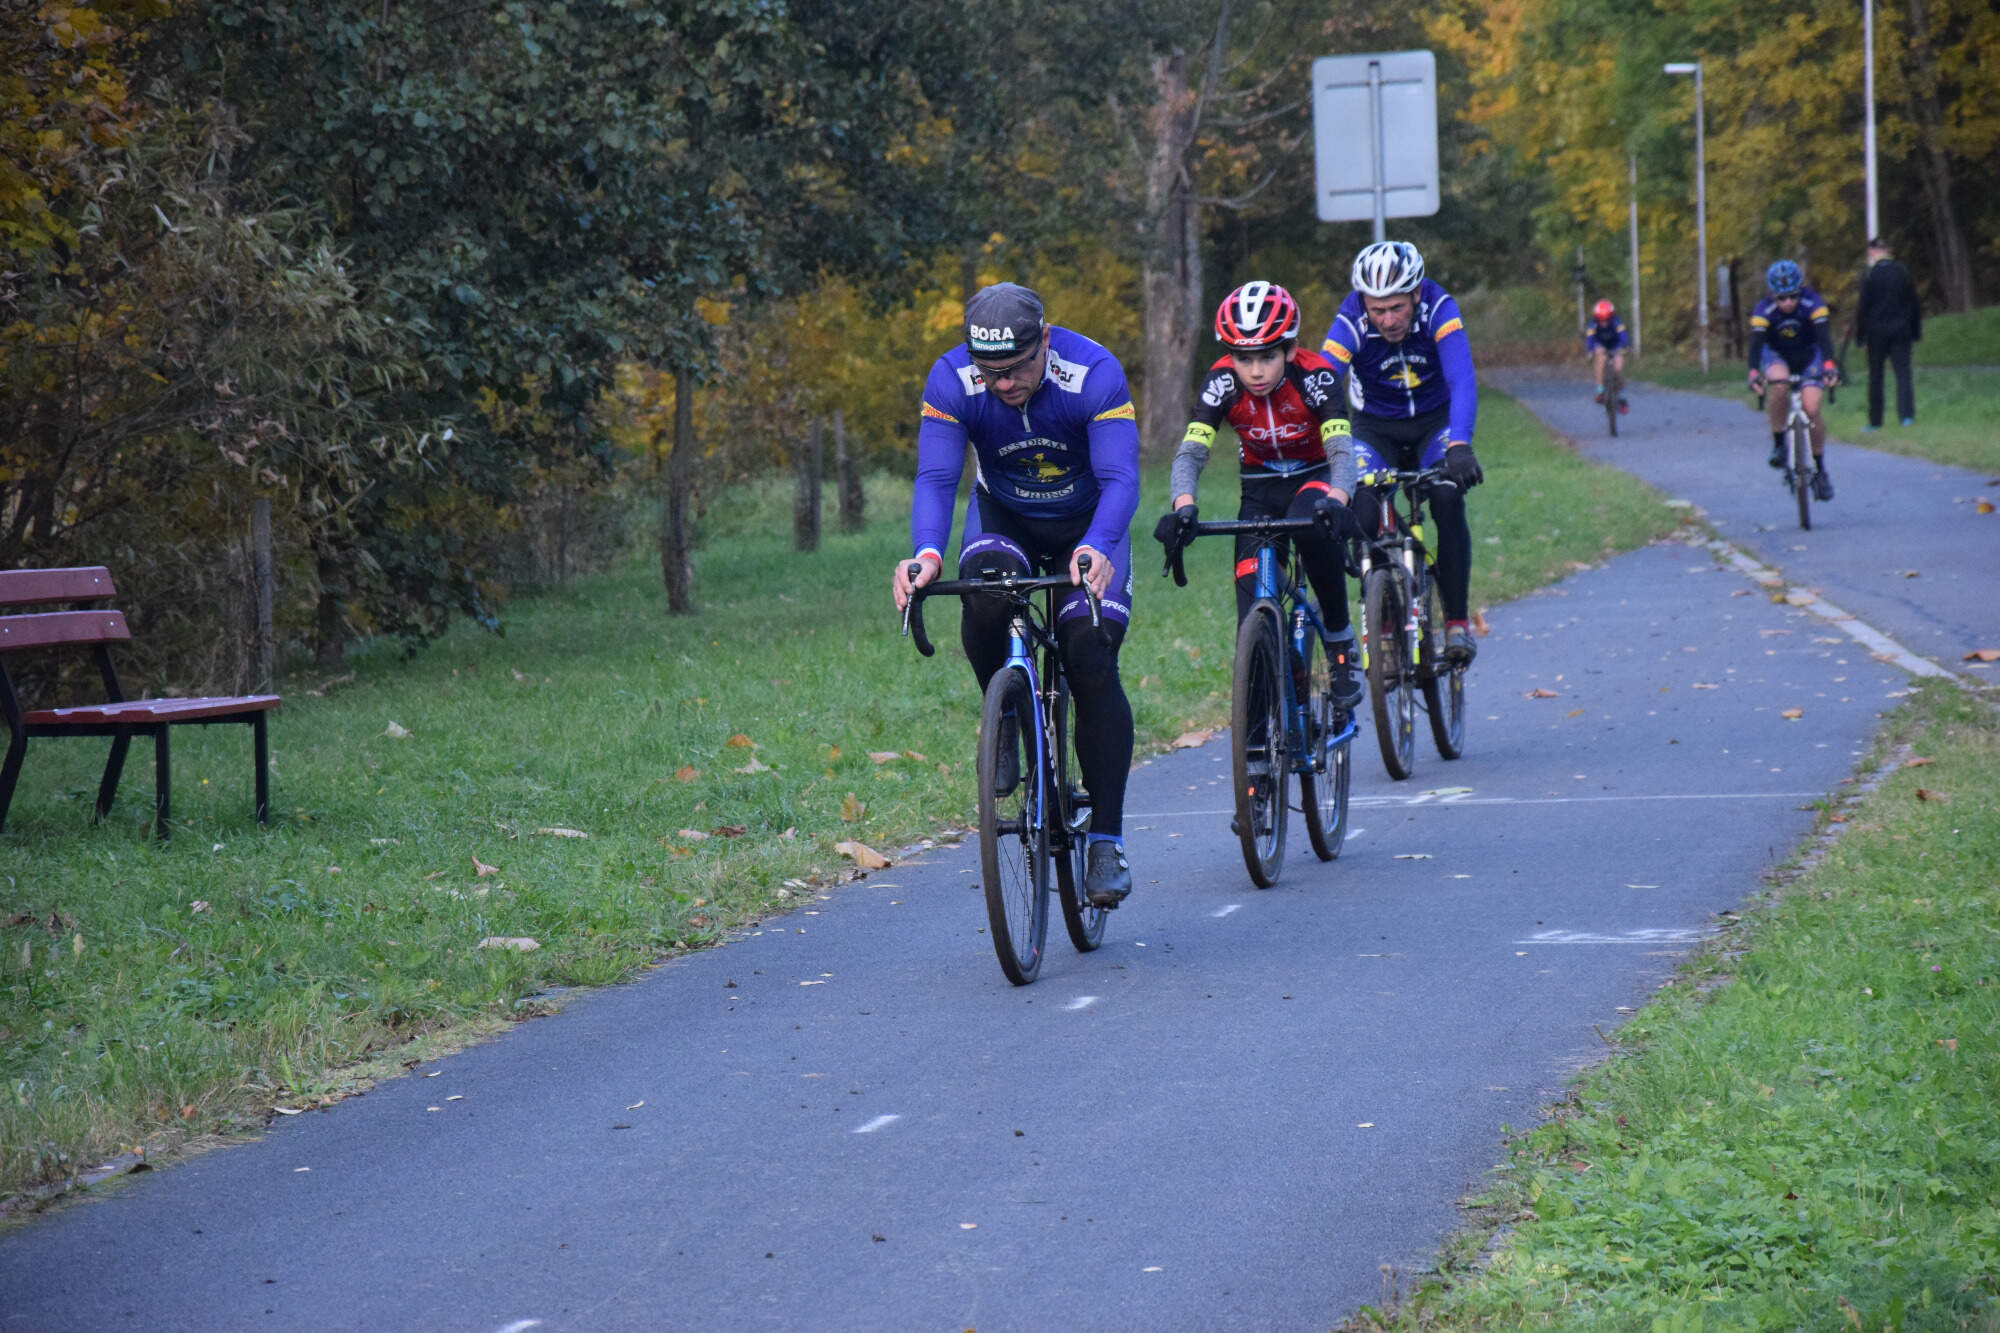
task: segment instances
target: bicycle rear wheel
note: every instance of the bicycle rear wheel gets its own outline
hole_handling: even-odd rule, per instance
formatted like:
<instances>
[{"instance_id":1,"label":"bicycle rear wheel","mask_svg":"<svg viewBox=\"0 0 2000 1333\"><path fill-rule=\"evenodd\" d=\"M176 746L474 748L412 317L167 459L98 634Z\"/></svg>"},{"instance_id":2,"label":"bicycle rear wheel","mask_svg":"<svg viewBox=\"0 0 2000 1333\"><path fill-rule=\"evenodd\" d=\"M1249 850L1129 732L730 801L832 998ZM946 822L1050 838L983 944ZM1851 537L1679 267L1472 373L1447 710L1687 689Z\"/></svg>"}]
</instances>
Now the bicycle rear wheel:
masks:
<instances>
[{"instance_id":1,"label":"bicycle rear wheel","mask_svg":"<svg viewBox=\"0 0 2000 1333\"><path fill-rule=\"evenodd\" d=\"M1018 667L1005 667L991 679L985 696L978 756L980 856L989 927L1001 969L1010 981L1019 986L1033 982L1041 964L1047 925L1047 890L1050 867L1050 839L1043 815L1047 807L1044 770L1037 760L1037 708L1026 673ZM1009 792L996 791L996 775L1002 769L1002 730L1008 731L1020 782ZM1015 725L1003 729L1003 719L1011 719Z\"/></svg>"},{"instance_id":2,"label":"bicycle rear wheel","mask_svg":"<svg viewBox=\"0 0 2000 1333\"><path fill-rule=\"evenodd\" d=\"M1262 889L1275 883L1282 868L1288 808L1287 744L1283 686L1279 673L1285 669L1275 607L1267 601L1255 604L1240 625L1235 656L1232 707L1232 767L1236 813L1235 824L1249 876Z\"/></svg>"},{"instance_id":3,"label":"bicycle rear wheel","mask_svg":"<svg viewBox=\"0 0 2000 1333\"><path fill-rule=\"evenodd\" d=\"M1421 604L1421 637L1428 659L1419 672L1430 729L1439 755L1447 761L1462 756L1464 741L1464 666L1450 663L1442 653L1443 626L1435 577L1426 578L1425 591Z\"/></svg>"},{"instance_id":4,"label":"bicycle rear wheel","mask_svg":"<svg viewBox=\"0 0 2000 1333\"><path fill-rule=\"evenodd\" d=\"M1618 404L1622 389L1622 379L1614 368L1608 365L1605 369L1604 390L1604 404L1606 409L1610 435L1615 438L1618 434Z\"/></svg>"},{"instance_id":5,"label":"bicycle rear wheel","mask_svg":"<svg viewBox=\"0 0 2000 1333\"><path fill-rule=\"evenodd\" d=\"M1069 688L1066 679L1058 679L1053 711L1053 783L1052 858L1065 927L1074 947L1080 952L1089 952L1100 946L1109 910L1091 905L1084 896L1086 837L1090 814L1087 797L1076 787L1074 729Z\"/></svg>"},{"instance_id":6,"label":"bicycle rear wheel","mask_svg":"<svg viewBox=\"0 0 2000 1333\"><path fill-rule=\"evenodd\" d=\"M1793 424L1788 431L1790 447L1792 489L1796 497L1800 527L1806 531L1811 529L1811 497L1810 486L1813 467L1810 445L1810 430L1805 424Z\"/></svg>"},{"instance_id":7,"label":"bicycle rear wheel","mask_svg":"<svg viewBox=\"0 0 2000 1333\"><path fill-rule=\"evenodd\" d=\"M1317 857L1325 862L1337 858L1344 842L1351 771L1348 740L1335 740L1347 727L1347 718L1331 698L1331 663L1325 652L1313 653L1310 634L1307 647L1311 660L1307 705L1309 732L1308 764L1299 775L1301 808L1309 841Z\"/></svg>"},{"instance_id":8,"label":"bicycle rear wheel","mask_svg":"<svg viewBox=\"0 0 2000 1333\"><path fill-rule=\"evenodd\" d=\"M1395 570L1380 566L1365 575L1363 594L1366 669L1378 742L1386 771L1393 780L1408 779L1414 770L1415 701L1413 683L1409 678L1403 635L1406 616L1402 586Z\"/></svg>"}]
</instances>

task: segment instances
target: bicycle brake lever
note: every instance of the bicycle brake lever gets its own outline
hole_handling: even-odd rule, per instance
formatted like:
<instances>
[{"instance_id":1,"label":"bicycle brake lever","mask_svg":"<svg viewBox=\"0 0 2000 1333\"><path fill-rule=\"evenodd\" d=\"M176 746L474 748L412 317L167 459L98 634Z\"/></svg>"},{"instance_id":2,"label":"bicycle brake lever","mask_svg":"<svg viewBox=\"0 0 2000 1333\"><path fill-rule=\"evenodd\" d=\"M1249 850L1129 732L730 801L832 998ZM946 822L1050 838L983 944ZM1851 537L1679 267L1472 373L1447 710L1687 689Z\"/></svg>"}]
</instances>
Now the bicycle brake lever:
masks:
<instances>
[{"instance_id":1,"label":"bicycle brake lever","mask_svg":"<svg viewBox=\"0 0 2000 1333\"><path fill-rule=\"evenodd\" d=\"M921 610L922 590L914 587L904 608L903 631L905 635L913 638L915 645L922 656L929 657L934 656L934 649L925 632ZM922 565L912 561L906 572L912 580L921 572Z\"/></svg>"},{"instance_id":2,"label":"bicycle brake lever","mask_svg":"<svg viewBox=\"0 0 2000 1333\"><path fill-rule=\"evenodd\" d=\"M1078 571L1087 602L1092 628L1102 632L1100 612L1100 599L1091 587L1088 576L1092 563L1090 555L1078 555L1077 560Z\"/></svg>"}]
</instances>

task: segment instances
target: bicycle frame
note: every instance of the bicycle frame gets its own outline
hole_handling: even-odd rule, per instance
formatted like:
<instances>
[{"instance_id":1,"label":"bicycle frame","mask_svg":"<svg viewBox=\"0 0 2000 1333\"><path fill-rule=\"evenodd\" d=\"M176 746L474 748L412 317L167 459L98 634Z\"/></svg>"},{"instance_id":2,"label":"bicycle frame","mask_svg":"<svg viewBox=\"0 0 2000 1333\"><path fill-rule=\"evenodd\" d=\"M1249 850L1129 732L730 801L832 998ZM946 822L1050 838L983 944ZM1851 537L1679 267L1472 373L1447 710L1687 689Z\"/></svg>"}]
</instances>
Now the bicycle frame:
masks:
<instances>
[{"instance_id":1,"label":"bicycle frame","mask_svg":"<svg viewBox=\"0 0 2000 1333\"><path fill-rule=\"evenodd\" d=\"M1436 467L1414 471L1377 471L1360 476L1358 484L1376 487L1381 491L1377 532L1363 540L1361 552L1361 577L1379 566L1399 570L1405 591L1406 616L1403 634L1407 659L1421 670L1430 670L1418 622L1419 595L1429 575L1430 557L1424 526L1424 502L1417 489L1423 484L1443 475ZM1367 634L1363 635L1363 662L1365 667ZM1399 495L1406 501L1403 509L1396 505Z\"/></svg>"}]
</instances>

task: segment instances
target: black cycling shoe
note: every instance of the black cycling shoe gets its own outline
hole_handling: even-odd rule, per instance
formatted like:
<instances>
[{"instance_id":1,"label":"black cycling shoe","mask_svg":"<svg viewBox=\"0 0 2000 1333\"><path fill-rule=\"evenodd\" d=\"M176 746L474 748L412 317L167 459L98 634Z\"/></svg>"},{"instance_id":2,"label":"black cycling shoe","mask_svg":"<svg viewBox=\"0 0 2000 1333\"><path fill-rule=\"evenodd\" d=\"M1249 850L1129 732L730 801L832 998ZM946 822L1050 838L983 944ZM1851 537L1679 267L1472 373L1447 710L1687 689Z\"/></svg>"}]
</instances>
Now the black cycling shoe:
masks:
<instances>
[{"instance_id":1,"label":"black cycling shoe","mask_svg":"<svg viewBox=\"0 0 2000 1333\"><path fill-rule=\"evenodd\" d=\"M1775 469L1780 469L1786 466L1785 448L1782 442L1773 444L1768 460L1769 466Z\"/></svg>"},{"instance_id":2,"label":"black cycling shoe","mask_svg":"<svg viewBox=\"0 0 2000 1333\"><path fill-rule=\"evenodd\" d=\"M1021 761L1018 723L1012 715L1002 717L999 726L999 743L996 758L995 795L1003 797L1012 793L1021 783Z\"/></svg>"},{"instance_id":3,"label":"black cycling shoe","mask_svg":"<svg viewBox=\"0 0 2000 1333\"><path fill-rule=\"evenodd\" d=\"M1811 481L1813 496L1821 502L1830 501L1834 496L1834 489L1830 477L1822 464L1814 473Z\"/></svg>"},{"instance_id":4,"label":"black cycling shoe","mask_svg":"<svg viewBox=\"0 0 2000 1333\"><path fill-rule=\"evenodd\" d=\"M1128 896L1132 888L1129 866L1120 845L1109 841L1100 840L1089 843L1086 856L1085 895L1091 906L1102 908L1114 908Z\"/></svg>"},{"instance_id":5,"label":"black cycling shoe","mask_svg":"<svg viewBox=\"0 0 2000 1333\"><path fill-rule=\"evenodd\" d=\"M1326 640L1323 645L1327 653L1329 662L1329 692L1335 704L1343 710L1354 710L1364 699L1364 687L1358 672L1358 642L1351 629L1344 634Z\"/></svg>"},{"instance_id":6,"label":"black cycling shoe","mask_svg":"<svg viewBox=\"0 0 2000 1333\"><path fill-rule=\"evenodd\" d=\"M1455 667L1468 665L1476 658L1477 649L1471 628L1465 624L1451 624L1446 627L1444 657L1446 662Z\"/></svg>"}]
</instances>

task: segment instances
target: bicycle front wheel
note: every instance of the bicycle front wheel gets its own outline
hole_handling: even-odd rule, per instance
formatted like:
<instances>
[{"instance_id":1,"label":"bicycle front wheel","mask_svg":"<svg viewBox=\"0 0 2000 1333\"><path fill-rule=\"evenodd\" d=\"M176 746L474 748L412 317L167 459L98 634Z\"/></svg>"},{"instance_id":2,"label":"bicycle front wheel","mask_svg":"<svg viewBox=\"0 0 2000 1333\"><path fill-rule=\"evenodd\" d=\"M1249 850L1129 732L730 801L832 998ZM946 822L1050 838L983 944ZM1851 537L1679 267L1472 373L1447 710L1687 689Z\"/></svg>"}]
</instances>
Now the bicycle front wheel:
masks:
<instances>
[{"instance_id":1,"label":"bicycle front wheel","mask_svg":"<svg viewBox=\"0 0 2000 1333\"><path fill-rule=\"evenodd\" d=\"M1037 753L1038 710L1026 673L1018 667L1005 667L991 679L985 696L978 756L980 857L989 928L1002 971L1015 985L1032 983L1041 965L1047 925L1047 890L1050 867L1050 838L1043 815L1048 806L1045 775ZM1017 778L1010 789L998 785L1007 777Z\"/></svg>"},{"instance_id":2,"label":"bicycle front wheel","mask_svg":"<svg viewBox=\"0 0 2000 1333\"><path fill-rule=\"evenodd\" d=\"M1309 637L1307 649L1312 661L1308 674L1309 761L1299 774L1301 808L1310 844L1318 858L1326 862L1338 857L1344 843L1350 781L1349 740L1335 740L1347 727L1347 717L1331 697L1331 663L1325 652L1314 653Z\"/></svg>"},{"instance_id":3,"label":"bicycle front wheel","mask_svg":"<svg viewBox=\"0 0 2000 1333\"><path fill-rule=\"evenodd\" d=\"M1811 481L1813 467L1810 444L1810 428L1803 424L1794 424L1789 430L1792 471L1792 488L1796 497L1799 522L1802 529L1810 531Z\"/></svg>"},{"instance_id":4,"label":"bicycle front wheel","mask_svg":"<svg viewBox=\"0 0 2000 1333\"><path fill-rule=\"evenodd\" d=\"M1622 382L1617 372L1607 365L1604 383L1604 404L1606 409L1610 435L1615 438L1618 434L1618 402L1622 389Z\"/></svg>"},{"instance_id":5,"label":"bicycle front wheel","mask_svg":"<svg viewBox=\"0 0 2000 1333\"><path fill-rule=\"evenodd\" d=\"M1380 566L1366 574L1363 591L1366 669L1378 742L1386 771L1393 780L1405 780L1414 772L1415 688L1403 641L1406 615L1403 589L1395 569Z\"/></svg>"},{"instance_id":6,"label":"bicycle front wheel","mask_svg":"<svg viewBox=\"0 0 2000 1333\"><path fill-rule=\"evenodd\" d=\"M1443 622L1435 578L1427 578L1422 607L1422 635L1428 658L1421 676L1425 705L1434 742L1439 755L1447 761L1462 756L1464 743L1464 667L1449 662L1442 653Z\"/></svg>"},{"instance_id":7,"label":"bicycle front wheel","mask_svg":"<svg viewBox=\"0 0 2000 1333\"><path fill-rule=\"evenodd\" d=\"M1286 669L1275 609L1266 601L1253 606L1239 628L1235 658L1232 709L1232 766L1236 814L1235 824L1249 876L1260 889L1272 886L1281 872L1286 832L1288 775L1285 697L1280 673Z\"/></svg>"},{"instance_id":8,"label":"bicycle front wheel","mask_svg":"<svg viewBox=\"0 0 2000 1333\"><path fill-rule=\"evenodd\" d=\"M1057 816L1051 831L1052 859L1065 926L1072 943L1079 952L1093 951L1101 945L1108 910L1091 905L1084 896L1085 856L1090 813L1087 796L1078 789L1075 760L1074 725L1070 694L1066 679L1058 679L1053 709L1052 790L1057 797L1052 807Z\"/></svg>"}]
</instances>

